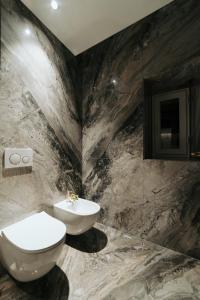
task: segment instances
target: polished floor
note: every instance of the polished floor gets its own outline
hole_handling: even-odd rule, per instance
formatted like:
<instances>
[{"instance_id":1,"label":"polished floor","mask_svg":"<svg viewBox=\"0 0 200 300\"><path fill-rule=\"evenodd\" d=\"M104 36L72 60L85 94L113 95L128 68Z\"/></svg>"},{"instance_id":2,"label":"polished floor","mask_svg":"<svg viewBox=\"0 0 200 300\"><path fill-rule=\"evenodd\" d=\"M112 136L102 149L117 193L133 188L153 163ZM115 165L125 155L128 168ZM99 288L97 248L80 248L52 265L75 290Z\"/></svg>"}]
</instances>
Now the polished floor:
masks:
<instances>
[{"instance_id":1,"label":"polished floor","mask_svg":"<svg viewBox=\"0 0 200 300\"><path fill-rule=\"evenodd\" d=\"M34 282L28 283L20 283L15 281L7 274L2 271L0 282L0 300L32 300L37 299L60 300L126 300L151 300L155 299L162 300L181 300L200 299L200 261L184 255L134 237L126 235L114 229L99 224L81 236L67 236L66 243L58 264L48 275Z\"/></svg>"}]
</instances>

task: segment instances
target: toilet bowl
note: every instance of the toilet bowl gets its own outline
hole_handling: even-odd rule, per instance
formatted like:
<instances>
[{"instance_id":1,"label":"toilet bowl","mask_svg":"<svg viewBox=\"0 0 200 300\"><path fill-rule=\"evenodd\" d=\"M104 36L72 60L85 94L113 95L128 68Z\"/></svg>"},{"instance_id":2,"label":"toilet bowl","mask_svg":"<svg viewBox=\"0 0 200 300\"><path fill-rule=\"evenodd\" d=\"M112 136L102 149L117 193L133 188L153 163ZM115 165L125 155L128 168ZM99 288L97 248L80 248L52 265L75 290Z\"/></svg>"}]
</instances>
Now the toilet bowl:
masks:
<instances>
[{"instance_id":1,"label":"toilet bowl","mask_svg":"<svg viewBox=\"0 0 200 300\"><path fill-rule=\"evenodd\" d=\"M64 222L67 226L67 233L73 235L78 235L83 233L88 230L93 226L97 219L100 211L100 206L96 203L85 199L79 198L79 199L73 202L72 202L68 200L67 199L62 201L55 204L54 205L54 216L58 219Z\"/></svg>"},{"instance_id":2,"label":"toilet bowl","mask_svg":"<svg viewBox=\"0 0 200 300\"><path fill-rule=\"evenodd\" d=\"M66 230L66 226L60 221L52 217L44 212L37 213L5 228L0 231L0 259L2 264L5 268L16 280L24 282L31 281L39 278L46 274L54 267L61 252L65 240Z\"/></svg>"}]
</instances>

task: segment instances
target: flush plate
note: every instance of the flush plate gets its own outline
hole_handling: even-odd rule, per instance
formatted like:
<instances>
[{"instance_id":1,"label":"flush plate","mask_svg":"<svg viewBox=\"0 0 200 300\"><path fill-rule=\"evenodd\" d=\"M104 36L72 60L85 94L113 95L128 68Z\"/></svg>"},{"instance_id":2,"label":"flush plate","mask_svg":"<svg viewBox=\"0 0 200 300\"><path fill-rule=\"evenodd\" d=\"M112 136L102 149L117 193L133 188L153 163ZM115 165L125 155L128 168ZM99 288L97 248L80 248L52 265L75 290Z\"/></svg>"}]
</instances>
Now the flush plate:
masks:
<instances>
[{"instance_id":1,"label":"flush plate","mask_svg":"<svg viewBox=\"0 0 200 300\"><path fill-rule=\"evenodd\" d=\"M4 157L4 168L7 169L30 167L34 166L33 165L33 150L30 148L5 148Z\"/></svg>"}]
</instances>

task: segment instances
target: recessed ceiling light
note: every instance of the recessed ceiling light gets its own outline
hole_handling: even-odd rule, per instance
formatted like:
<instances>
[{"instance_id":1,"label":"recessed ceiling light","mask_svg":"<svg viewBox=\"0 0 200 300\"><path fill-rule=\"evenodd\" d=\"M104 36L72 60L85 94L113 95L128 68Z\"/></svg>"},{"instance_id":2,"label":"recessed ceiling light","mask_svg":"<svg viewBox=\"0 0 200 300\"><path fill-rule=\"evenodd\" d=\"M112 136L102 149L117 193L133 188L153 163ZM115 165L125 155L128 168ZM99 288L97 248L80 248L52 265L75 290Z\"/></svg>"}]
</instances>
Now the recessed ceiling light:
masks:
<instances>
[{"instance_id":1,"label":"recessed ceiling light","mask_svg":"<svg viewBox=\"0 0 200 300\"><path fill-rule=\"evenodd\" d=\"M28 28L25 29L25 34L29 36L31 34L31 30Z\"/></svg>"},{"instance_id":2,"label":"recessed ceiling light","mask_svg":"<svg viewBox=\"0 0 200 300\"><path fill-rule=\"evenodd\" d=\"M53 0L51 1L51 5L52 9L57 10L58 9L58 5L57 1Z\"/></svg>"}]
</instances>

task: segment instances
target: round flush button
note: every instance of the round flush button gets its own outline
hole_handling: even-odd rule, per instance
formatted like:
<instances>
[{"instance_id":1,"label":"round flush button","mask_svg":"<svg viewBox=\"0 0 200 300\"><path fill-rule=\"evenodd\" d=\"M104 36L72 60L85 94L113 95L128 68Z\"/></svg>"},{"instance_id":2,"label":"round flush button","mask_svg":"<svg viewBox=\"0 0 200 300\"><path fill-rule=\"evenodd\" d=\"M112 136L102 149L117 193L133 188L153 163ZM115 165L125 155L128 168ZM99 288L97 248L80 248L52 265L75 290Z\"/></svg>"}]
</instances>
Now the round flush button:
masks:
<instances>
[{"instance_id":1,"label":"round flush button","mask_svg":"<svg viewBox=\"0 0 200 300\"><path fill-rule=\"evenodd\" d=\"M22 159L23 163L27 164L28 163L30 162L30 157L28 156L24 156Z\"/></svg>"},{"instance_id":2,"label":"round flush button","mask_svg":"<svg viewBox=\"0 0 200 300\"><path fill-rule=\"evenodd\" d=\"M19 164L21 160L21 156L19 154L15 153L13 154L11 154L9 158L11 164L16 165L18 165Z\"/></svg>"}]
</instances>

